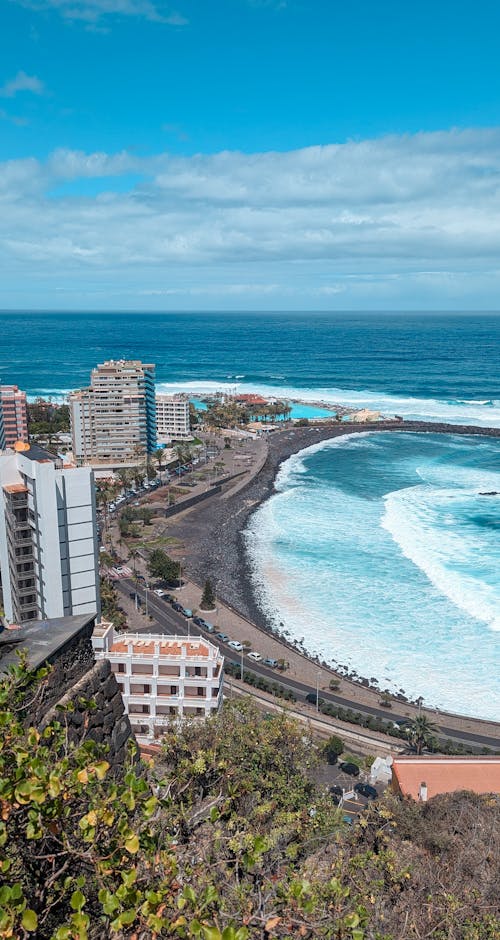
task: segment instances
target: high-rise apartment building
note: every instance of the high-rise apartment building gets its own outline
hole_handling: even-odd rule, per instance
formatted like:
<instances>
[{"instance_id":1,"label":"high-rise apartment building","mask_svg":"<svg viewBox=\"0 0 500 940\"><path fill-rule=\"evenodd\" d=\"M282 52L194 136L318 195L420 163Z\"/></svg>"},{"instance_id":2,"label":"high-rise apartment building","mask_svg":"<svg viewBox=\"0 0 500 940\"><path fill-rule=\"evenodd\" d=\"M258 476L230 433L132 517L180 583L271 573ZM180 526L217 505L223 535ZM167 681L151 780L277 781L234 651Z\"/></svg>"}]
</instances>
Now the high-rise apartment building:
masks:
<instances>
[{"instance_id":1,"label":"high-rise apartment building","mask_svg":"<svg viewBox=\"0 0 500 940\"><path fill-rule=\"evenodd\" d=\"M101 363L91 372L91 383L89 387L71 393L69 400L74 460L80 465L85 464L113 466L134 461L156 450L155 366L141 362L120 360Z\"/></svg>"},{"instance_id":2,"label":"high-rise apartment building","mask_svg":"<svg viewBox=\"0 0 500 940\"><path fill-rule=\"evenodd\" d=\"M0 411L3 417L4 443L3 447L9 447L19 440L28 441L28 419L26 393L22 391L15 385L4 385L0 387ZM1 430L0 432L0 448L1 446Z\"/></svg>"},{"instance_id":3,"label":"high-rise apartment building","mask_svg":"<svg viewBox=\"0 0 500 940\"><path fill-rule=\"evenodd\" d=\"M90 468L64 467L61 461L36 446L19 445L17 450L6 449L0 456L0 565L4 609L7 622L19 624L35 620L83 614L100 614L97 528L94 474Z\"/></svg>"},{"instance_id":4,"label":"high-rise apartment building","mask_svg":"<svg viewBox=\"0 0 500 940\"><path fill-rule=\"evenodd\" d=\"M189 398L181 394L172 395L158 394L156 398L157 435L159 443L167 443L173 441L191 440Z\"/></svg>"}]
</instances>

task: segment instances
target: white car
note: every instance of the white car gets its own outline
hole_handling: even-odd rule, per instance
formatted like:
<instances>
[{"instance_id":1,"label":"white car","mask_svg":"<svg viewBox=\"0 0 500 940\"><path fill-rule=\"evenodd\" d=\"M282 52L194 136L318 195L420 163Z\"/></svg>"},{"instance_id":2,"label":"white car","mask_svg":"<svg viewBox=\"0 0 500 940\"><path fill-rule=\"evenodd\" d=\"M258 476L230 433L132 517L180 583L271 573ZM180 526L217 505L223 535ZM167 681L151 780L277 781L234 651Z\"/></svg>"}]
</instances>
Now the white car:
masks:
<instances>
[{"instance_id":1,"label":"white car","mask_svg":"<svg viewBox=\"0 0 500 940\"><path fill-rule=\"evenodd\" d=\"M165 592L161 589L155 589L154 592L158 597L163 597Z\"/></svg>"},{"instance_id":2,"label":"white car","mask_svg":"<svg viewBox=\"0 0 500 940\"><path fill-rule=\"evenodd\" d=\"M231 648L239 652L243 651L243 644L238 641L234 640L230 640L227 645Z\"/></svg>"},{"instance_id":3,"label":"white car","mask_svg":"<svg viewBox=\"0 0 500 940\"><path fill-rule=\"evenodd\" d=\"M253 660L257 662L258 662L262 660L262 656L259 652L255 651L252 651L248 653L248 657Z\"/></svg>"}]
</instances>

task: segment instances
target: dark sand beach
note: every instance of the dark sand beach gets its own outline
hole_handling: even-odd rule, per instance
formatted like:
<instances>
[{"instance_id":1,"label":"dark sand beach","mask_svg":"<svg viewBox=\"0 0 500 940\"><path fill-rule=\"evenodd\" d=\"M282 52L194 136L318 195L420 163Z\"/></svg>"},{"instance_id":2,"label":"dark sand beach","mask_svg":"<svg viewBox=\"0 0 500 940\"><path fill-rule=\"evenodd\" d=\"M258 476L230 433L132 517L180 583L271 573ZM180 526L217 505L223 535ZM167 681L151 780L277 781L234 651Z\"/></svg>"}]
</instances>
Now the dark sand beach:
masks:
<instances>
[{"instance_id":1,"label":"dark sand beach","mask_svg":"<svg viewBox=\"0 0 500 940\"><path fill-rule=\"evenodd\" d=\"M267 456L260 470L249 478L248 483L231 494L231 483L220 494L211 498L192 509L170 519L168 532L180 540L187 570L192 578L200 584L209 577L216 588L217 596L263 628L270 628L254 594L243 535L249 516L274 492L274 483L280 464L292 455L313 444L347 434L390 431L465 434L481 437L500 437L500 429L471 427L423 422L399 422L389 421L366 425L341 423L300 428L296 427L269 434Z\"/></svg>"}]
</instances>

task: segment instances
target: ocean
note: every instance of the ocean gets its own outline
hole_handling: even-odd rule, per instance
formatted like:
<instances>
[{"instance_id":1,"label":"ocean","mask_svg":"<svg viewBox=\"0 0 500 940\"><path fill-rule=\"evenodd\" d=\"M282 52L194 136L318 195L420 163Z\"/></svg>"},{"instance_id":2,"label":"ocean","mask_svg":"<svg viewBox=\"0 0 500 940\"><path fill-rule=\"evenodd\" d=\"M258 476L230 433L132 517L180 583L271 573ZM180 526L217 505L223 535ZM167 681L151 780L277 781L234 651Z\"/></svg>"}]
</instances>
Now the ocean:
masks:
<instances>
[{"instance_id":1,"label":"ocean","mask_svg":"<svg viewBox=\"0 0 500 940\"><path fill-rule=\"evenodd\" d=\"M480 496L482 492L500 492L500 441L473 437L385 433L337 439L290 458L280 470L276 493L252 516L247 539L256 592L270 619L304 642L306 649L378 680L381 688L400 689L432 706L500 720L500 496ZM492 314L211 314L120 314L0 313L0 384L16 383L30 394L61 398L71 389L88 383L91 367L107 358L136 358L155 363L159 389L189 392L193 397L205 391L226 390L255 391L302 400L316 413L321 402L371 408L403 417L500 427L500 316Z\"/></svg>"},{"instance_id":2,"label":"ocean","mask_svg":"<svg viewBox=\"0 0 500 940\"><path fill-rule=\"evenodd\" d=\"M165 390L204 391L250 389L315 402L320 401L371 408L402 416L483 425L500 425L500 315L310 313L306 314L256 313L214 314L0 313L0 383L14 382L32 394L59 396L87 383L92 366L108 358L137 358L156 364L158 385Z\"/></svg>"}]
</instances>

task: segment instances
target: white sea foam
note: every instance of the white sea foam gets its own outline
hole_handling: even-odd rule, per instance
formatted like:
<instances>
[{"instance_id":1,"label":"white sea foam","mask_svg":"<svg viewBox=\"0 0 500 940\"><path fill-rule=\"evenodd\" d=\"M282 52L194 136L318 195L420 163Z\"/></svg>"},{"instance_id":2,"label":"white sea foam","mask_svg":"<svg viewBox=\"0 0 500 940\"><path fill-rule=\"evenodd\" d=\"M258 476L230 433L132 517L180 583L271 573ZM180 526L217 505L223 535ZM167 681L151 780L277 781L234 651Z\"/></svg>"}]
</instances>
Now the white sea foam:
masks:
<instances>
[{"instance_id":1,"label":"white sea foam","mask_svg":"<svg viewBox=\"0 0 500 940\"><path fill-rule=\"evenodd\" d=\"M485 400L469 399L445 400L388 394L369 390L350 390L334 387L324 387L315 389L268 385L263 383L233 382L221 382L208 379L171 383L160 383L157 390L169 393L180 391L193 394L214 393L218 392L231 393L236 389L240 393L255 392L265 396L300 400L309 403L337 404L355 409L366 408L379 411L388 416L399 415L409 420L424 420L495 427L500 426L500 400Z\"/></svg>"},{"instance_id":2,"label":"white sea foam","mask_svg":"<svg viewBox=\"0 0 500 940\"><path fill-rule=\"evenodd\" d=\"M439 489L423 485L405 489L388 494L385 498L385 513L381 524L391 535L400 548L403 554L422 570L433 584L458 607L473 617L487 624L494 630L500 631L500 593L498 580L496 586L487 582L483 572L480 577L472 573L477 568L479 544L476 535L467 538L455 515L446 514L446 506L460 499L456 489ZM497 560L500 567L500 551Z\"/></svg>"},{"instance_id":3,"label":"white sea foam","mask_svg":"<svg viewBox=\"0 0 500 940\"><path fill-rule=\"evenodd\" d=\"M364 475L363 449L368 456L381 449L379 472L383 472L385 458L416 472L417 457L398 457L399 448L385 447L386 435L365 433L309 447L284 463L277 478L277 493L254 513L247 535L247 545L260 602L270 621L326 660L344 664L366 676L378 676L381 688L402 689L413 698L421 694L431 706L500 720L500 673L498 665L499 556L494 520L498 511L496 497L478 499L478 491L500 491L499 474L458 466L467 445L461 438L451 438L443 456L442 443L436 459L436 441L424 436L414 486L391 492L385 500L364 498L354 490L336 487L333 478L318 476L308 458L320 450L339 448L360 451L359 463L353 464L353 472ZM484 444L490 462L495 441ZM488 524L478 525L477 514L487 517ZM376 464L372 463L370 472L377 473Z\"/></svg>"},{"instance_id":4,"label":"white sea foam","mask_svg":"<svg viewBox=\"0 0 500 940\"><path fill-rule=\"evenodd\" d=\"M264 396L299 401L312 404L337 405L358 410L365 408L378 411L387 416L400 415L408 420L423 420L488 427L500 427L500 399L488 400L469 399L443 400L391 394L369 390L351 390L334 387L308 388L269 385L261 382L242 381L245 377L236 374L233 381L223 381L206 378L169 383L160 381L156 387L158 393L172 394L178 392L195 395L223 393L227 394L255 392ZM56 401L64 401L71 389L45 388L28 397L32 402L37 396L51 397Z\"/></svg>"}]
</instances>

